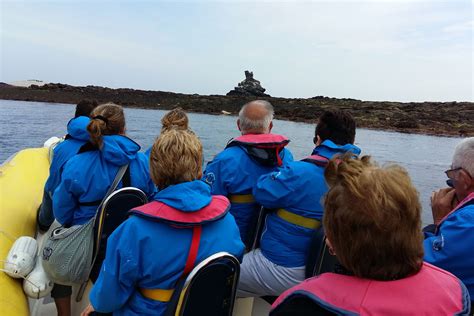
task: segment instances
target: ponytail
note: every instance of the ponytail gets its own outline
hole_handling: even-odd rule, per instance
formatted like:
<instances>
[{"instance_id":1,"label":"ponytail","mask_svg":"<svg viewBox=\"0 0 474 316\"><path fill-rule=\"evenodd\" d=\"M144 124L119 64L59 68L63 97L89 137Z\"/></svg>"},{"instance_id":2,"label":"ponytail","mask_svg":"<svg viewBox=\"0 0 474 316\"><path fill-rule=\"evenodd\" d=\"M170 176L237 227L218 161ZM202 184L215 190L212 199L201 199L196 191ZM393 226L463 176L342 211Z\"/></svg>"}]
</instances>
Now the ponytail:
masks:
<instances>
[{"instance_id":1,"label":"ponytail","mask_svg":"<svg viewBox=\"0 0 474 316\"><path fill-rule=\"evenodd\" d=\"M106 103L99 106L95 108L91 114L91 118L90 122L87 127L87 130L89 134L91 143L100 149L102 148L103 144L103 135L114 135L123 133L125 129L125 119L123 109L122 107L113 103Z\"/></svg>"}]
</instances>

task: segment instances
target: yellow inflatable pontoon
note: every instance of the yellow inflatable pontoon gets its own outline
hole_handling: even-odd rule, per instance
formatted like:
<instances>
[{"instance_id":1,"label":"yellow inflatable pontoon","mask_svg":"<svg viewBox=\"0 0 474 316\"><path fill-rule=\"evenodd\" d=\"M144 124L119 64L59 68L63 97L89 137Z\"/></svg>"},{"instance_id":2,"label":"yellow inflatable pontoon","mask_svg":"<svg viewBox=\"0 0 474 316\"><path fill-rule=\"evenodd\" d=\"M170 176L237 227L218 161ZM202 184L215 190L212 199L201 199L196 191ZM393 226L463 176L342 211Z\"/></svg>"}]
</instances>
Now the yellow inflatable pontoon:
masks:
<instances>
[{"instance_id":1,"label":"yellow inflatable pontoon","mask_svg":"<svg viewBox=\"0 0 474 316\"><path fill-rule=\"evenodd\" d=\"M14 241L21 236L34 236L36 228L36 216L38 208L42 200L44 185L49 175L49 148L32 148L20 151L14 156L0 165L0 261L5 259ZM23 292L21 279L15 280L4 273L0 273L0 310L2 315L29 315L27 299Z\"/></svg>"}]
</instances>

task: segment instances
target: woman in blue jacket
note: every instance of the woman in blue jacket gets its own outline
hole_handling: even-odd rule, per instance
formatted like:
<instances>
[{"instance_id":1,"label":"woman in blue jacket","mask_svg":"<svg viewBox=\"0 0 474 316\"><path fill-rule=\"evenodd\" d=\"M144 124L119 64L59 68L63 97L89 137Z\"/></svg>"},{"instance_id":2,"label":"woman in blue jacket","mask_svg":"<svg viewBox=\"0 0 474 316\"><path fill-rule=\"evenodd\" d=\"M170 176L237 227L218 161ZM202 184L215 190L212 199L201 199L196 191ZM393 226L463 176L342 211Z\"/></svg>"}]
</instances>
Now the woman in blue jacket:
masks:
<instances>
[{"instance_id":1,"label":"woman in blue jacket","mask_svg":"<svg viewBox=\"0 0 474 316\"><path fill-rule=\"evenodd\" d=\"M108 240L106 256L98 279L91 291L90 298L91 303L81 315L88 315L94 310L103 313L112 312L116 315L163 315L178 280L204 259L218 252L225 251L241 259L244 249L235 220L228 211L230 203L225 196L212 196L210 186L201 180L202 172L202 146L196 135L188 130L172 128L160 135L153 146L150 155L150 167L151 177L160 190L155 196L152 202L131 211L131 217L115 230ZM188 254L197 246L196 258Z\"/></svg>"},{"instance_id":2,"label":"woman in blue jacket","mask_svg":"<svg viewBox=\"0 0 474 316\"><path fill-rule=\"evenodd\" d=\"M97 208L113 181L120 167L129 163L130 177L130 185L139 188L151 198L157 190L150 178L148 163L145 155L139 152L140 146L125 135L125 118L122 106L110 103L96 107L91 114L91 120L87 127L90 138L90 142L81 147L78 154L73 157L65 164L60 183L53 195L53 210L56 220L64 226L83 224L95 215ZM70 311L70 298L71 292L70 287L60 286L64 289L55 295L55 299L59 315L68 315ZM118 189L123 185L119 182Z\"/></svg>"}]
</instances>

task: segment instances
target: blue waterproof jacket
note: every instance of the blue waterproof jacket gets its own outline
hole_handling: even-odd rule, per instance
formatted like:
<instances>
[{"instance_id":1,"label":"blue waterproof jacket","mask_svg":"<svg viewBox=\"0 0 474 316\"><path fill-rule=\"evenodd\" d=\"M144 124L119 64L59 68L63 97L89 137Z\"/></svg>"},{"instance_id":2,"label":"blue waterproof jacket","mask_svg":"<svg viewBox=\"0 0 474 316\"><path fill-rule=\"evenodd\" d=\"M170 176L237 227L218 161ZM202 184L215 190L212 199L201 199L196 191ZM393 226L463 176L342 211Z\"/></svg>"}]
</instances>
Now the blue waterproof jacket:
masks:
<instances>
[{"instance_id":1,"label":"blue waterproof jacket","mask_svg":"<svg viewBox=\"0 0 474 316\"><path fill-rule=\"evenodd\" d=\"M61 174L64 166L67 161L78 152L81 147L89 140L89 136L87 129L90 119L84 116L80 116L70 120L67 125L67 134L64 141L60 142L53 150L53 159L50 166L49 176L45 185L45 191L51 196L59 184L61 179Z\"/></svg>"},{"instance_id":2,"label":"blue waterproof jacket","mask_svg":"<svg viewBox=\"0 0 474 316\"><path fill-rule=\"evenodd\" d=\"M312 163L304 161L294 161L277 171L261 176L253 192L257 202L266 208L275 209L284 209L292 213L311 219L321 220L323 213L322 198L328 190L324 177L324 167L318 166ZM305 265L309 245L313 230L286 221L273 212L267 216L260 244L262 254L269 260L278 265L286 267L300 267ZM348 144L343 146L337 145L329 140L325 140L322 144L316 147L311 154L321 156L330 159L337 154L342 154L349 151L357 155L361 152L356 145Z\"/></svg>"},{"instance_id":3,"label":"blue waterproof jacket","mask_svg":"<svg viewBox=\"0 0 474 316\"><path fill-rule=\"evenodd\" d=\"M128 163L130 171L130 185L140 189L149 197L153 196L156 191L156 187L150 178L148 161L143 153L139 153L140 146L128 137L119 135L109 135L103 137L103 148L99 150L93 150L80 153L70 159L64 167L61 181L53 195L53 209L54 215L58 222L65 226L83 224L95 215L98 205L103 198L114 179L120 167ZM123 185L119 182L118 189ZM97 205L83 205L93 203Z\"/></svg>"},{"instance_id":4,"label":"blue waterproof jacket","mask_svg":"<svg viewBox=\"0 0 474 316\"><path fill-rule=\"evenodd\" d=\"M184 269L192 239L192 229L178 228L165 223L137 216L132 214L128 220L118 227L108 239L107 252L99 277L90 294L90 302L97 311L104 312L114 312L114 315L162 315L169 303L147 299L139 293L138 288L167 289L174 288ZM241 260L243 255L244 246L240 239L238 228L232 215L228 212L224 217L203 225L196 263L201 261L213 254L222 251L228 252ZM209 186L200 180L196 180L167 187L156 194L154 199L177 209L190 213L203 208L211 203L211 195Z\"/></svg>"},{"instance_id":5,"label":"blue waterproof jacket","mask_svg":"<svg viewBox=\"0 0 474 316\"><path fill-rule=\"evenodd\" d=\"M232 195L251 194L254 186L261 175L274 171L278 167L271 167L262 165L251 158L243 147L237 146L227 148L216 156L207 166L204 172L203 179L212 186L212 194L228 196ZM254 214L259 210L259 204L255 203L232 203L230 212L234 216L240 231L242 240L246 240L248 224L250 224ZM280 157L284 165L293 160L293 156L289 150L285 148L280 152Z\"/></svg>"},{"instance_id":6,"label":"blue waterproof jacket","mask_svg":"<svg viewBox=\"0 0 474 316\"><path fill-rule=\"evenodd\" d=\"M466 286L470 295L472 301L474 297L474 193L472 193L458 205L456 209L449 214L437 226L435 234L425 232L424 249L424 260L450 272L457 276Z\"/></svg>"}]
</instances>

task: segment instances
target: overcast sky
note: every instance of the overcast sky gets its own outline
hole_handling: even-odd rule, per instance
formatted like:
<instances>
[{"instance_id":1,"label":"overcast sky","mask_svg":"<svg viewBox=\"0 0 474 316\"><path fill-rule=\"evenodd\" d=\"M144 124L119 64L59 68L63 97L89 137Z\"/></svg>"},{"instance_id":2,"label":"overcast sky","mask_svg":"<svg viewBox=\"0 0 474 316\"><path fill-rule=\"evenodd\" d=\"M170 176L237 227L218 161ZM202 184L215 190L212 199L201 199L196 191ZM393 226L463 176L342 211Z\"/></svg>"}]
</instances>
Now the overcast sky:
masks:
<instances>
[{"instance_id":1,"label":"overcast sky","mask_svg":"<svg viewBox=\"0 0 474 316\"><path fill-rule=\"evenodd\" d=\"M474 29L472 1L395 1L233 2L227 1L213 2L195 1L191 2L87 1L1 1L1 58L0 81L9 82L18 80L33 79L77 85L93 85L204 94L225 94L244 78L244 70L251 70L271 96L294 97L310 97L320 95L368 100L417 101L473 101L473 39Z\"/></svg>"}]
</instances>

